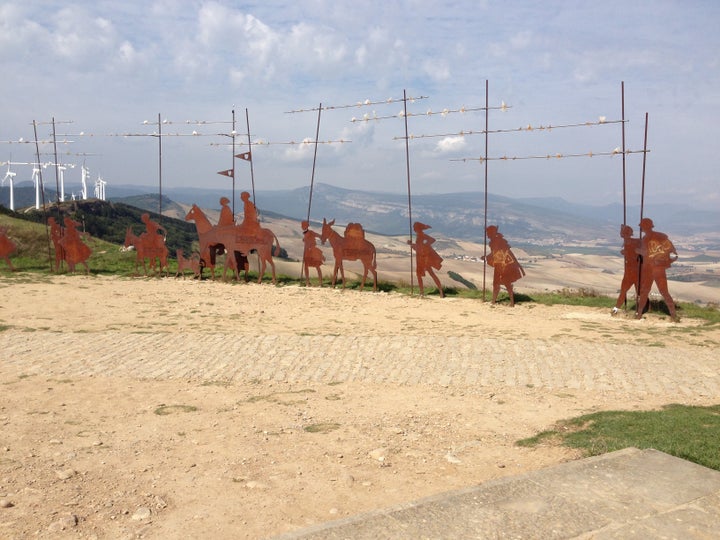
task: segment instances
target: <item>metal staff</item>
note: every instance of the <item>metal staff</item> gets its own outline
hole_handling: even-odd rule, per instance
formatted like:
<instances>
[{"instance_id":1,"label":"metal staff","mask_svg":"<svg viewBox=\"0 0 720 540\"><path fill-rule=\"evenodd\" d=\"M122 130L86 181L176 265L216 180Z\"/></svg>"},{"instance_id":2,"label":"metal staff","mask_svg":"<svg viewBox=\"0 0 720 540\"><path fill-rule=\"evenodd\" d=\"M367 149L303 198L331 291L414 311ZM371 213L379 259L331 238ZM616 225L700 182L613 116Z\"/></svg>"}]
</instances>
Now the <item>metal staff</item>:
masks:
<instances>
[{"instance_id":1,"label":"metal staff","mask_svg":"<svg viewBox=\"0 0 720 540\"><path fill-rule=\"evenodd\" d=\"M316 128L316 135L314 145L314 151L312 168L311 173L311 180L309 194L307 213L307 222L310 223L311 208L314 185L314 179L316 167L318 145L319 143L319 134L322 106L322 102L319 103L318 110L318 114ZM303 257L301 263L301 277L302 279L305 268L305 249L303 249ZM308 281L309 279L309 268L305 276Z\"/></svg>"},{"instance_id":2,"label":"metal staff","mask_svg":"<svg viewBox=\"0 0 720 540\"><path fill-rule=\"evenodd\" d=\"M487 218L488 196L488 150L489 100L489 85L488 80L486 80L485 91L486 96L485 111L485 144L484 177L484 240L483 263L483 302L486 301L486 271L487 265L486 261L487 253Z\"/></svg>"},{"instance_id":3,"label":"metal staff","mask_svg":"<svg viewBox=\"0 0 720 540\"><path fill-rule=\"evenodd\" d=\"M407 180L408 206L410 239L411 243L413 239L412 214L411 195L410 172L409 147L407 102L406 90L403 90L404 119L405 133L406 162ZM413 261L413 251L411 246L410 251L410 270L411 292L411 296L414 292Z\"/></svg>"},{"instance_id":4,"label":"metal staff","mask_svg":"<svg viewBox=\"0 0 720 540\"><path fill-rule=\"evenodd\" d=\"M645 187L646 167L647 145L648 123L648 114L646 111L645 122L643 154L642 174L641 181L641 192L640 215L640 222L642 222L644 211L644 199ZM643 256L638 256L638 283L636 289L636 309L638 314L642 314L643 306L638 306L637 304L640 294L640 287L642 284L642 278L641 276L642 272ZM643 235L642 230L640 227L639 235L640 243L642 242L642 237Z\"/></svg>"}]
</instances>

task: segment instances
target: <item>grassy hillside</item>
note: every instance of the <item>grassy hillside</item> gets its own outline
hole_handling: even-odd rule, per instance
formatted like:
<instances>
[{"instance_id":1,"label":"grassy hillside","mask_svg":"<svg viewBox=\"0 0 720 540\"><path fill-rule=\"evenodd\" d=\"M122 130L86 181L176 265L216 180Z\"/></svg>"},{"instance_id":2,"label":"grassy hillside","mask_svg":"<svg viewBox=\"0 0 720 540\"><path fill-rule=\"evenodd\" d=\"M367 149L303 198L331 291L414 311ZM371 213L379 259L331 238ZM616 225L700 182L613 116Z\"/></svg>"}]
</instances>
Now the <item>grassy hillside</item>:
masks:
<instances>
[{"instance_id":1,"label":"grassy hillside","mask_svg":"<svg viewBox=\"0 0 720 540\"><path fill-rule=\"evenodd\" d=\"M47 230L44 224L11 216L4 212L0 212L0 226L8 228L8 235L17 246L16 252L11 255L12 264L18 269L34 272L41 271L51 271L54 260L54 250ZM121 252L120 246L91 236L85 240L92 252L89 262L91 273L114 273L126 275L134 273L135 263L135 252ZM4 269L4 262L0 262L0 268ZM77 271L82 271L82 267L78 267ZM62 270L68 270L65 265Z\"/></svg>"},{"instance_id":2,"label":"grassy hillside","mask_svg":"<svg viewBox=\"0 0 720 540\"><path fill-rule=\"evenodd\" d=\"M61 223L66 215L81 223L79 230L87 233L86 242L93 251L90 262L91 271L105 273L134 273L135 252L121 252L120 247L124 242L127 227L131 227L138 236L145 228L140 218L144 210L125 204L91 200L48 205L46 212L32 209L21 213L13 212L0 205L0 225L8 228L8 235L18 247L12 258L14 266L30 271L51 269L50 260L54 261L54 251L46 223L48 217L52 216ZM194 224L163 216L161 220L157 214L149 212L155 221L159 221L167 231L167 244L171 259L178 248L183 249L187 255L197 248L197 235Z\"/></svg>"},{"instance_id":3,"label":"grassy hillside","mask_svg":"<svg viewBox=\"0 0 720 540\"><path fill-rule=\"evenodd\" d=\"M52 216L61 223L64 217L68 215L81 224L80 230L86 232L91 236L115 244L123 244L127 227L132 227L135 234L139 234L145 229L140 217L146 210L123 203L94 200L74 201L57 204L48 205L46 211L30 209L21 213L10 211L0 206L0 213L19 219L45 224L48 217ZM167 231L167 245L171 254L175 253L176 249L181 248L187 253L191 251L193 243L197 241L197 234L194 224L185 221L164 216L160 217L157 213L148 212L155 221L160 222Z\"/></svg>"}]
</instances>

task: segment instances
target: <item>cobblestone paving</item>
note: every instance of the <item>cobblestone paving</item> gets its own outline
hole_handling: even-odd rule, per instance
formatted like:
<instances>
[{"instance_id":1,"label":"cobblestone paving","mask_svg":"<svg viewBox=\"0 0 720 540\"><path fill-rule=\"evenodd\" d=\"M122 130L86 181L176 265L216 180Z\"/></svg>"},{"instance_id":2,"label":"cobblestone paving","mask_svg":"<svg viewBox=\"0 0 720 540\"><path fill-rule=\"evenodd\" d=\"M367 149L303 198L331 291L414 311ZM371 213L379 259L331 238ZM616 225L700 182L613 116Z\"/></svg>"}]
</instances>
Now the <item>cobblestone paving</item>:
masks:
<instances>
[{"instance_id":1,"label":"cobblestone paving","mask_svg":"<svg viewBox=\"0 0 720 540\"><path fill-rule=\"evenodd\" d=\"M198 334L101 332L89 333L26 332L9 330L0 334L0 371L57 377L94 376L116 376L153 379L252 380L294 382L344 382L349 381L414 385L534 387L552 389L627 391L642 394L671 393L681 397L720 396L720 355L711 347L682 348L586 343L578 340L558 341L470 337L414 336L381 337L361 336L326 336Z\"/></svg>"}]
</instances>

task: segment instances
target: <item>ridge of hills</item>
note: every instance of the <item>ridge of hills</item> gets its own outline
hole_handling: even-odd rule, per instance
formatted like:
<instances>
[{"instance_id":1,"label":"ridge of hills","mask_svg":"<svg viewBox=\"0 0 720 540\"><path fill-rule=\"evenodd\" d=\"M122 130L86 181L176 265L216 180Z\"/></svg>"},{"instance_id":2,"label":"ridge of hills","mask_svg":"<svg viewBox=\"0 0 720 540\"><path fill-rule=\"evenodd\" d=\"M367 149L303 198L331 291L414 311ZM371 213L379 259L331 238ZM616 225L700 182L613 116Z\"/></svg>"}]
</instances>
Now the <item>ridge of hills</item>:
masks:
<instances>
[{"instance_id":1,"label":"ridge of hills","mask_svg":"<svg viewBox=\"0 0 720 540\"><path fill-rule=\"evenodd\" d=\"M622 204L597 206L572 204L560 198L511 198L488 194L488 224L495 224L513 245L553 247L581 246L612 249L615 253L621 241L618 233L623 214ZM353 190L317 183L313 190L311 222L318 223L324 218L335 219L338 224L358 222L368 231L387 236L407 236L411 227L407 195ZM460 240L480 242L484 239L484 192L412 195L412 221L421 221L431 226L434 235ZM720 212L698 211L684 205L659 205L652 208L652 214L644 213L654 219L658 229L669 234L676 244L701 243L704 249L720 250ZM300 221L306 217L310 193L309 186L295 189L256 192L256 202L262 218L285 218ZM219 197L232 195L227 189L165 188L162 201L163 219L167 216L183 219L189 205L194 203L211 213L219 208ZM158 194L149 186L112 186L111 202L125 204L153 212L157 212ZM15 187L15 207L32 206L35 200L34 187ZM627 207L628 223L638 232L634 222L639 220L639 207ZM0 205L7 205L7 190L0 190ZM57 196L53 190L45 189L45 200L52 200ZM236 190L236 214L243 210L239 200L240 190Z\"/></svg>"},{"instance_id":2,"label":"ridge of hills","mask_svg":"<svg viewBox=\"0 0 720 540\"><path fill-rule=\"evenodd\" d=\"M588 243L615 246L620 245L619 227L623 219L622 204L599 206L572 204L560 198L512 198L488 194L488 224L496 224L502 233L516 245L554 245L558 246ZM311 222L321 222L323 217L336 220L338 224L361 222L366 230L388 236L407 235L410 229L407 195L390 193L352 190L319 183L314 186L312 197ZM434 233L454 239L480 241L484 238L484 192L479 192L454 193L412 196L412 221L421 221L431 226ZM720 212L699 211L685 205L657 205L650 210L659 229L673 237L709 237L716 247L720 245ZM256 204L262 214L281 216L300 221L306 217L310 193L309 186L290 190L256 191ZM201 208L218 209L220 196L231 196L226 189L170 188L163 190L167 200L189 205L196 202ZM628 222L638 233L640 207L627 207ZM118 187L120 201L139 193L134 185L124 192ZM236 201L236 212L240 213L242 208ZM157 210L157 192L153 202ZM239 202L239 189L235 196ZM145 195L153 192L149 188Z\"/></svg>"}]
</instances>

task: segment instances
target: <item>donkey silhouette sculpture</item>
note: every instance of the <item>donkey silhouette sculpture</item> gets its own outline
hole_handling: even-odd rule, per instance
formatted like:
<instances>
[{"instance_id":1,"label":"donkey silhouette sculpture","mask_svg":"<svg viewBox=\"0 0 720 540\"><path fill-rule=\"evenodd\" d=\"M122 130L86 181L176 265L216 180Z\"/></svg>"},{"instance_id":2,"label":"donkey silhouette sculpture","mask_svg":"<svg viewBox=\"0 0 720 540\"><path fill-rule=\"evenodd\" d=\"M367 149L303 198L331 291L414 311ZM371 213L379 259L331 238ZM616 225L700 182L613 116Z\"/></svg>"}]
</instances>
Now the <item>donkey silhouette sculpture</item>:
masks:
<instances>
[{"instance_id":1,"label":"donkey silhouette sculpture","mask_svg":"<svg viewBox=\"0 0 720 540\"><path fill-rule=\"evenodd\" d=\"M360 223L351 223L347 225L344 236L333 230L334 219L328 222L323 218L321 237L322 243L330 242L335 260L331 284L334 288L337 278L338 269L340 272L344 289L346 282L343 265L344 260L354 261L359 260L363 265L363 275L360 287L362 291L366 281L369 270L373 275L373 290L377 291L377 273L376 250L374 245L364 238L364 231Z\"/></svg>"}]
</instances>

